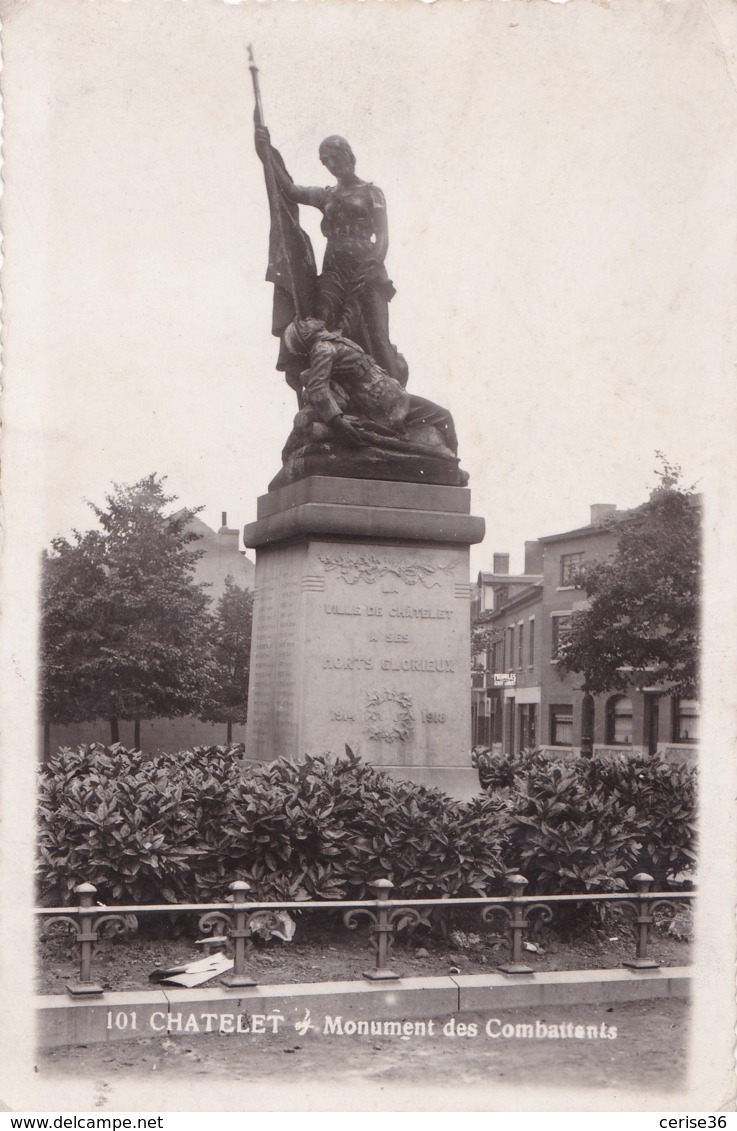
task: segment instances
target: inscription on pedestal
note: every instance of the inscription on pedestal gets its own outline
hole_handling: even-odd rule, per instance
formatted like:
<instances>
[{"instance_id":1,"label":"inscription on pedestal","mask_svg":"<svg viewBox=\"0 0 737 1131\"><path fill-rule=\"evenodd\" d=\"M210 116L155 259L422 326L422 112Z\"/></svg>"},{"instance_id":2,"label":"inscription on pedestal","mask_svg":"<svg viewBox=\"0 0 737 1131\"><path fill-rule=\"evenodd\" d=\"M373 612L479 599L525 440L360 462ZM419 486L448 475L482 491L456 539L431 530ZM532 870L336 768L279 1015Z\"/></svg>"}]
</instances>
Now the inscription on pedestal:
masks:
<instances>
[{"instance_id":1,"label":"inscription on pedestal","mask_svg":"<svg viewBox=\"0 0 737 1131\"><path fill-rule=\"evenodd\" d=\"M317 577L321 568L325 590L310 599L308 638L314 642L311 680L312 726L316 731L323 725L329 744L347 743L378 763L418 762L427 757L444 760L454 724L460 736L465 734L468 699L468 588L460 582L466 562L463 551L392 546L370 554L356 549L339 550L311 545L310 570Z\"/></svg>"}]
</instances>

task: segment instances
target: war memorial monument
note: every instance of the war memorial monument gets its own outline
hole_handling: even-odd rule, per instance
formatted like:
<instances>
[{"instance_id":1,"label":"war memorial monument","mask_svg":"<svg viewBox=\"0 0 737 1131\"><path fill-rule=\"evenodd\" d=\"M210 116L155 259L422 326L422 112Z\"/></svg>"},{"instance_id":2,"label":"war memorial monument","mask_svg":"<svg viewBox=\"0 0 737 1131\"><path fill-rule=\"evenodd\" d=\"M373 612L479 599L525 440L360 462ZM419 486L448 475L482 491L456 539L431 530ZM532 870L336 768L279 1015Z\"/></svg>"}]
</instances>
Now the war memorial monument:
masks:
<instances>
[{"instance_id":1,"label":"war memorial monument","mask_svg":"<svg viewBox=\"0 0 737 1131\"><path fill-rule=\"evenodd\" d=\"M296 394L297 414L282 452L282 466L258 501L257 520L244 528L245 545L257 551L246 756L258 760L351 750L397 777L439 787L458 797L477 793L478 781L470 762L470 689L469 547L484 538L484 520L471 515L467 475L461 468L451 412L411 392L416 378L389 337L388 305L395 292L384 263L389 241L386 207L382 191L357 176L349 142L333 134L320 144L320 159L337 183L330 187L302 187L293 182L263 123L257 69L251 64L255 96L256 150L263 164L271 217L267 280L274 284L273 334L280 340L277 365ZM319 276L310 242L299 221L299 205L320 209L326 244Z\"/></svg>"}]
</instances>

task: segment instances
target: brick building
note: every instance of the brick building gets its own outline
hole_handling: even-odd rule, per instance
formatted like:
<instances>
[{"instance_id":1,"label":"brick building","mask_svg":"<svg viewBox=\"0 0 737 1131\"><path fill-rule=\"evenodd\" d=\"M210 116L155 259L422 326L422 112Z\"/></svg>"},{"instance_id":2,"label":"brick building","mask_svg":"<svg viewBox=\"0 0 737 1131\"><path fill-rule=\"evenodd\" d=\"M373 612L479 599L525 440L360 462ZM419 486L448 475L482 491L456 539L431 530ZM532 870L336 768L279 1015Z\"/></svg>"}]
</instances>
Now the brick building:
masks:
<instances>
[{"instance_id":1,"label":"brick building","mask_svg":"<svg viewBox=\"0 0 737 1131\"><path fill-rule=\"evenodd\" d=\"M472 679L472 717L474 744L491 747L507 753L533 748L579 752L587 738L595 750L653 754L659 752L679 761L694 758L698 738L699 706L697 700L677 699L662 687L593 696L584 693L581 673L560 673L555 660L573 614L586 607L586 595L575 583L577 567L610 556L617 547L617 533L606 520L630 515L609 504L595 504L588 525L525 543L525 573L509 575L509 554L495 554L493 572L479 572L471 615L490 612L491 645L488 652L475 657Z\"/></svg>"}]
</instances>

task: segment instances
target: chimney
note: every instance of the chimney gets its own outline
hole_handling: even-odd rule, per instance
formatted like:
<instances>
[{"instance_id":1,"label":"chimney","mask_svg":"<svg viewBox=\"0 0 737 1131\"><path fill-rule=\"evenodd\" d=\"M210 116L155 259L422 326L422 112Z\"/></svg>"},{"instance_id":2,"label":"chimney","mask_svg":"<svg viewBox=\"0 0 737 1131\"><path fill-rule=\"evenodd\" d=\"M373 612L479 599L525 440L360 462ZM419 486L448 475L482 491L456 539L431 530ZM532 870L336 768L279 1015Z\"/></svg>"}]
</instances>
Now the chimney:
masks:
<instances>
[{"instance_id":1,"label":"chimney","mask_svg":"<svg viewBox=\"0 0 737 1131\"><path fill-rule=\"evenodd\" d=\"M492 571L494 574L509 575L510 555L507 553L493 553L493 569Z\"/></svg>"},{"instance_id":2,"label":"chimney","mask_svg":"<svg viewBox=\"0 0 737 1131\"><path fill-rule=\"evenodd\" d=\"M590 525L599 525L609 517L617 512L616 504L600 503L598 504L592 504L590 508L591 514Z\"/></svg>"},{"instance_id":3,"label":"chimney","mask_svg":"<svg viewBox=\"0 0 737 1131\"><path fill-rule=\"evenodd\" d=\"M525 555L524 574L529 575L543 574L543 546L536 540L532 541L525 541Z\"/></svg>"},{"instance_id":4,"label":"chimney","mask_svg":"<svg viewBox=\"0 0 737 1131\"><path fill-rule=\"evenodd\" d=\"M237 529L232 529L227 526L227 512L221 512L222 525L218 531L218 535L221 540L221 544L229 548L238 548L239 532Z\"/></svg>"}]
</instances>

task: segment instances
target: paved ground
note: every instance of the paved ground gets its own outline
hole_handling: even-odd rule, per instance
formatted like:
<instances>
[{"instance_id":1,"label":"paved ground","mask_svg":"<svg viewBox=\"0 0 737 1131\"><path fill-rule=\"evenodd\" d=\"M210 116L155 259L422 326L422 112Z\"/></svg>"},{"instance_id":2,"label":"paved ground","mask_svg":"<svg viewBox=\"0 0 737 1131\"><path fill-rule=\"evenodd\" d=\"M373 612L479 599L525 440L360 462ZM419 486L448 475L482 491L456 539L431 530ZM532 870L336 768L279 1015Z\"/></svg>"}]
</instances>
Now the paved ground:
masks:
<instances>
[{"instance_id":1,"label":"paved ground","mask_svg":"<svg viewBox=\"0 0 737 1131\"><path fill-rule=\"evenodd\" d=\"M644 1002L507 1010L462 1015L454 1021L478 1027L475 1035L449 1036L443 1032L449 1018L436 1019L432 1031L405 1038L390 1035L324 1034L322 1018L313 1018L320 1026L301 1034L283 1029L279 1034L246 1034L161 1037L49 1051L39 1060L38 1071L48 1078L60 1073L101 1078L206 1076L243 1080L300 1079L377 1083L437 1082L447 1076L459 1083L473 1084L491 1082L550 1085L668 1089L683 1086L686 1069L688 1006L685 1001L658 999ZM565 1036L486 1036L488 1022L493 1034L505 1026L532 1025L538 1033L553 1026L590 1026L606 1033L616 1029L616 1036Z\"/></svg>"}]
</instances>

